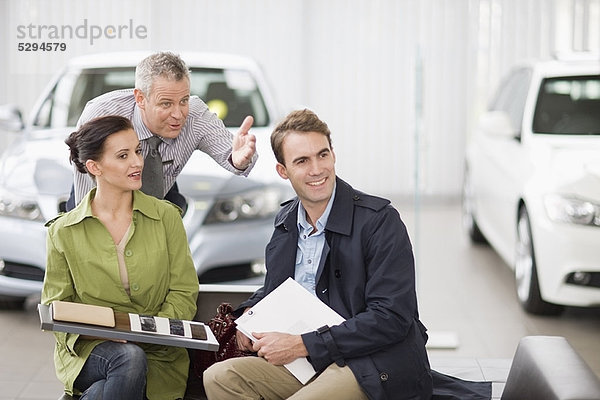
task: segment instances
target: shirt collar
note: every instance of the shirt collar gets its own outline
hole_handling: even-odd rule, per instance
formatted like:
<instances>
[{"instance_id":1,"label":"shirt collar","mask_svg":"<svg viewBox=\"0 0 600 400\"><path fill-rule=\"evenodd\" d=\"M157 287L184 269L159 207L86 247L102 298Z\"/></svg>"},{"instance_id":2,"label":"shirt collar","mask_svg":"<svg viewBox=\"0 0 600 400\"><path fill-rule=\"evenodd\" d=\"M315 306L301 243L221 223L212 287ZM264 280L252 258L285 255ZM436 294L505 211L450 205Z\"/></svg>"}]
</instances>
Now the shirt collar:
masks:
<instances>
[{"instance_id":1,"label":"shirt collar","mask_svg":"<svg viewBox=\"0 0 600 400\"><path fill-rule=\"evenodd\" d=\"M140 140L144 140L149 138L154 135L146 126L143 122L141 112L139 107L136 102L134 109L132 119L132 123Z\"/></svg>"},{"instance_id":2,"label":"shirt collar","mask_svg":"<svg viewBox=\"0 0 600 400\"><path fill-rule=\"evenodd\" d=\"M96 188L93 188L82 200L78 206L66 215L68 219L65 224L66 226L78 224L86 218L89 217L93 217L91 202L94 197L96 192ZM139 212L152 219L159 220L160 218L156 208L153 204L154 199L151 197L136 189L133 193L133 210Z\"/></svg>"},{"instance_id":3,"label":"shirt collar","mask_svg":"<svg viewBox=\"0 0 600 400\"><path fill-rule=\"evenodd\" d=\"M67 226L76 224L88 217L93 217L91 205L91 201L94 197L96 192L96 188L94 188L88 192L88 193L81 201L78 206L68 213L67 213L65 217L68 218L65 224Z\"/></svg>"},{"instance_id":4,"label":"shirt collar","mask_svg":"<svg viewBox=\"0 0 600 400\"><path fill-rule=\"evenodd\" d=\"M335 196L336 188L334 183L334 186L331 197L328 202L327 206L324 212L319 219L315 223L316 228L319 233L323 231L327 223L328 218L331 211ZM302 202L299 202L297 219L298 223L298 227L299 231L303 230L307 230L312 231L312 225L307 221L305 208L303 207Z\"/></svg>"}]
</instances>

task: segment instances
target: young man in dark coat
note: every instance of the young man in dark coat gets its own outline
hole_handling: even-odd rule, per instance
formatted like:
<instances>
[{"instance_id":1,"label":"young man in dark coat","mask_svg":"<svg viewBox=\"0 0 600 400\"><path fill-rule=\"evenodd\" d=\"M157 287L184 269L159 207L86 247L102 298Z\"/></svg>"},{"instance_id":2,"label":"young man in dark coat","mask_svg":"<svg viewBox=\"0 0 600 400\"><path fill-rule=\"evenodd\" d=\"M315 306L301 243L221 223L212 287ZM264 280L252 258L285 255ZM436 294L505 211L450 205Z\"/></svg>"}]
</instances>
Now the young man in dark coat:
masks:
<instances>
[{"instance_id":1,"label":"young man in dark coat","mask_svg":"<svg viewBox=\"0 0 600 400\"><path fill-rule=\"evenodd\" d=\"M204 373L204 384L209 399L395 399L429 399L432 394L432 378L425 346L427 338L426 329L419 319L415 286L415 271L412 247L407 230L398 213L388 200L359 192L335 175L335 159L328 127L310 110L293 111L275 129L271 137L271 144L277 160L277 170L282 179L289 179L298 197L284 204L275 221L275 230L266 250L267 271L264 286L239 307L239 312L246 311L283 282L290 276L347 320L341 324L298 335L275 332L254 333L258 340L253 343L241 333L237 333L238 347L257 352L258 357L234 358L215 364ZM319 374L303 386L283 365L305 356Z\"/></svg>"}]
</instances>

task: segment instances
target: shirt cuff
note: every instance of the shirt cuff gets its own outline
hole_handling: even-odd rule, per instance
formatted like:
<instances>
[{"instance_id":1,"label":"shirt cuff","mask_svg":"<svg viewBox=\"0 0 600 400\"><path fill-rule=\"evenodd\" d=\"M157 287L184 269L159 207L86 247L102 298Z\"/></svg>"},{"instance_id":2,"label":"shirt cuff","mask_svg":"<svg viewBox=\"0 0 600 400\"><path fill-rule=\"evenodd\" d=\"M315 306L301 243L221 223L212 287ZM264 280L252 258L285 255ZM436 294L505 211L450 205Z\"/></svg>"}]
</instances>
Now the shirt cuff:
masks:
<instances>
[{"instance_id":1,"label":"shirt cuff","mask_svg":"<svg viewBox=\"0 0 600 400\"><path fill-rule=\"evenodd\" d=\"M244 169L237 168L234 164L232 160L232 155L230 154L228 158L228 161L232 167L236 169L238 171L242 172L246 171L251 164L252 163L250 163L243 168Z\"/></svg>"}]
</instances>

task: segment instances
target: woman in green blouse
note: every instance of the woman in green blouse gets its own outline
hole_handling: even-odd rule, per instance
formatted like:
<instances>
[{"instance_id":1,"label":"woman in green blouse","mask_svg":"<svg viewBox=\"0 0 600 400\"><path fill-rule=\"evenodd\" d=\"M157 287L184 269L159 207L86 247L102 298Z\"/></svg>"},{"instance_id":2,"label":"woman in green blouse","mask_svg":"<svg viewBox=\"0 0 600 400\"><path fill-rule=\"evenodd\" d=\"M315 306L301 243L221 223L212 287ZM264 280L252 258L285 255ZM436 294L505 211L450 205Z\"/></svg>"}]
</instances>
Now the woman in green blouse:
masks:
<instances>
[{"instance_id":1,"label":"woman in green blouse","mask_svg":"<svg viewBox=\"0 0 600 400\"><path fill-rule=\"evenodd\" d=\"M148 196L140 191L143 162L139 140L128 119L116 116L105 116L90 121L69 136L66 142L70 148L70 159L80 171L92 175L97 184L76 208L48 223L46 272L41 301L47 305L56 299L111 307L115 311L127 312L179 319L191 319L195 316L198 282L179 210L171 203ZM175 399L184 397L189 363L188 352L183 348L112 341L66 333L56 333L55 364L57 376L64 383L67 394L82 394L82 398L97 399Z\"/></svg>"}]
</instances>

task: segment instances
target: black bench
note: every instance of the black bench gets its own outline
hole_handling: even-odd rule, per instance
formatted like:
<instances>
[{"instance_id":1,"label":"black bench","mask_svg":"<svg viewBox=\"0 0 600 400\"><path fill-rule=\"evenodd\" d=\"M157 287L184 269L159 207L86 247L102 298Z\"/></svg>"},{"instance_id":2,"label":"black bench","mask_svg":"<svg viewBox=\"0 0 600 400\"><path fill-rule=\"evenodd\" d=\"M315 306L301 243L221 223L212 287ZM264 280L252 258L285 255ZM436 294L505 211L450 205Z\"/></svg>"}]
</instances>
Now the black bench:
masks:
<instances>
[{"instance_id":1,"label":"black bench","mask_svg":"<svg viewBox=\"0 0 600 400\"><path fill-rule=\"evenodd\" d=\"M600 380L564 337L552 336L529 336L521 339L514 357L502 396L502 400L534 399L555 400L600 400Z\"/></svg>"}]
</instances>

